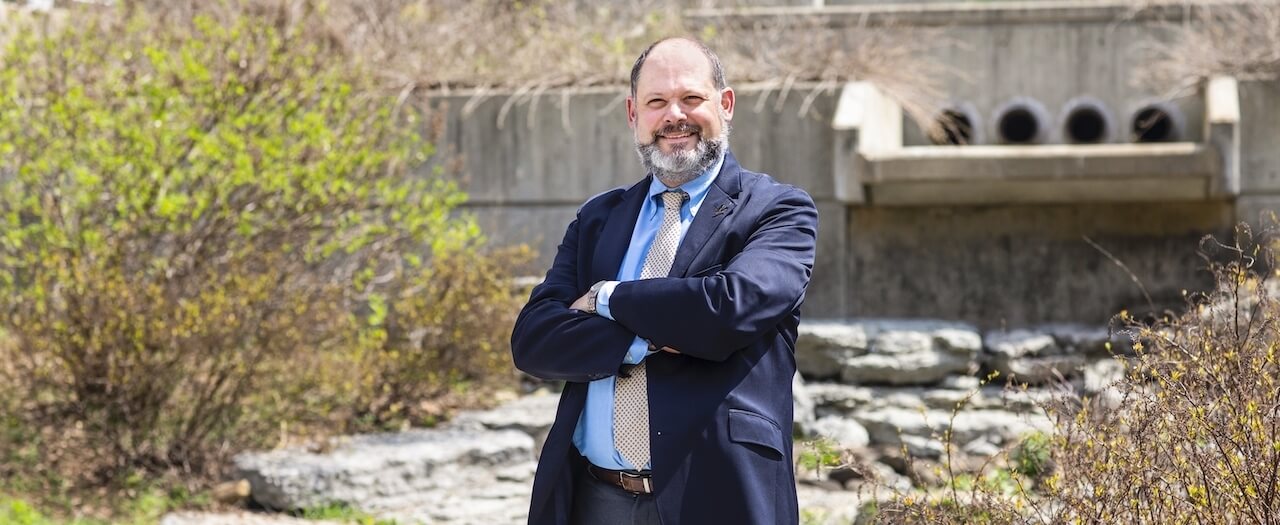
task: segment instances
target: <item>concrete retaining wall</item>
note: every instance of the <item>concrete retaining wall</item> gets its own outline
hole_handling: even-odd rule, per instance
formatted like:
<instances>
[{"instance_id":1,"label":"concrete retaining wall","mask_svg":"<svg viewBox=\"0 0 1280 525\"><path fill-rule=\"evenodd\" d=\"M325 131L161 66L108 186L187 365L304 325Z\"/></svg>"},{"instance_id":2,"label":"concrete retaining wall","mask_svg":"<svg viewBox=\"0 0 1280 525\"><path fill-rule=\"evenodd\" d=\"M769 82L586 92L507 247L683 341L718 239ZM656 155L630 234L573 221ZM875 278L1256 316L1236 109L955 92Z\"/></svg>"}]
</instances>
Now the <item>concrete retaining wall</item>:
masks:
<instances>
[{"instance_id":1,"label":"concrete retaining wall","mask_svg":"<svg viewBox=\"0 0 1280 525\"><path fill-rule=\"evenodd\" d=\"M731 147L744 166L807 189L819 204L820 220L818 259L806 308L808 317L865 317L940 318L967 321L986 328L1056 322L1102 323L1121 309L1136 311L1181 307L1183 290L1204 288L1209 282L1196 251L1199 239L1207 233L1226 237L1237 219L1255 220L1263 210L1280 208L1280 153L1274 146L1280 133L1280 82L1244 81L1240 82L1240 194L1177 202L1079 202L1056 204L870 206L844 203L835 198L832 116L840 93L799 84L782 97L779 92L740 84ZM541 254L528 273L544 272L574 211L589 196L642 178L623 108L624 87L546 91L536 96L454 94L433 99L443 114L440 159L461 160L463 181L472 198L467 207L497 243L529 242ZM1176 11L1118 21L1111 17L1117 6L1081 6L1064 22L1036 16L1031 8L932 29L940 35L932 57L955 68L944 81L953 100L969 103L986 121L1000 104L1014 96L1034 96L1053 112L1077 96L1088 95L1106 103L1126 126L1129 111L1165 89L1132 85L1132 72L1143 60L1137 49L1166 37ZM1204 95L1193 94L1173 101L1186 117L1185 142L1204 142ZM927 143L917 127L904 125L904 146ZM910 16L893 30L910 31ZM1130 140L1123 132L1112 140Z\"/></svg>"}]
</instances>

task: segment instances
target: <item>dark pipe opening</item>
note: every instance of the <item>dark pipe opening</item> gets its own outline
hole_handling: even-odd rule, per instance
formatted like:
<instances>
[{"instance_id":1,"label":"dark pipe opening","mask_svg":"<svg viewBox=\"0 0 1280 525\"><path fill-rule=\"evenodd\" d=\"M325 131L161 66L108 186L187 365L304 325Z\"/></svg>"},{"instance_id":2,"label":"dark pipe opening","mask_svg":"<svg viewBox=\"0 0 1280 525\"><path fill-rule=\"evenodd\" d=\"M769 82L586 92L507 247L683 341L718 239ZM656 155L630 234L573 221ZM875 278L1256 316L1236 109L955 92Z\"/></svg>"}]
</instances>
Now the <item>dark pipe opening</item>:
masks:
<instances>
[{"instance_id":1,"label":"dark pipe opening","mask_svg":"<svg viewBox=\"0 0 1280 525\"><path fill-rule=\"evenodd\" d=\"M1090 106L1085 106L1074 109L1068 114L1065 124L1065 131L1069 142L1076 143L1094 144L1104 142L1107 136L1107 123L1106 118L1098 108Z\"/></svg>"},{"instance_id":2,"label":"dark pipe opening","mask_svg":"<svg viewBox=\"0 0 1280 525\"><path fill-rule=\"evenodd\" d=\"M1138 111L1135 115L1132 122L1132 133L1136 142L1168 142L1176 139L1175 126L1173 118L1168 112L1161 108L1153 106L1148 106Z\"/></svg>"},{"instance_id":3,"label":"dark pipe opening","mask_svg":"<svg viewBox=\"0 0 1280 525\"><path fill-rule=\"evenodd\" d=\"M973 143L973 123L967 115L959 111L949 109L942 112L938 120L938 124L941 130L940 136L935 136L934 143L940 145L967 145Z\"/></svg>"},{"instance_id":4,"label":"dark pipe opening","mask_svg":"<svg viewBox=\"0 0 1280 525\"><path fill-rule=\"evenodd\" d=\"M1016 107L1004 113L1000 118L998 124L998 131L1003 142L1014 144L1027 144L1035 142L1040 130L1040 124L1034 113L1027 107Z\"/></svg>"}]
</instances>

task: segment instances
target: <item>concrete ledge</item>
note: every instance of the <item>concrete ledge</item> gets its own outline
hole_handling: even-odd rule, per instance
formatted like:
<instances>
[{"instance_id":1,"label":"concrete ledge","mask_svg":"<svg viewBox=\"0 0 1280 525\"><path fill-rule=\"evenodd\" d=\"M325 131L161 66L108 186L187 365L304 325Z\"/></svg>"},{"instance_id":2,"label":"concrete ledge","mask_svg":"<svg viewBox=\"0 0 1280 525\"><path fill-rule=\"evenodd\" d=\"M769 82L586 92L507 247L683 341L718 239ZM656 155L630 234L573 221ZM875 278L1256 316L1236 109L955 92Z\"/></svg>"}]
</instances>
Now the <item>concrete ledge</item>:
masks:
<instances>
[{"instance_id":1,"label":"concrete ledge","mask_svg":"<svg viewBox=\"0 0 1280 525\"><path fill-rule=\"evenodd\" d=\"M1220 162L1217 151L1205 145L1192 143L1158 144L1053 145L1035 146L908 147L889 153L867 153L863 181L868 187L869 201L874 205L971 204L1073 202L1141 202L1209 199L1211 182L1219 177Z\"/></svg>"},{"instance_id":2,"label":"concrete ledge","mask_svg":"<svg viewBox=\"0 0 1280 525\"><path fill-rule=\"evenodd\" d=\"M1101 23L1119 21L1180 21L1192 16L1192 11L1209 7L1239 8L1252 3L1246 0L1200 0L1192 2L1173 2L1142 7L1135 6L1133 0L1040 0L1036 1L971 2L952 2L929 4L905 4L841 5L818 7L796 7L786 6L688 10L684 15L697 23L718 22L740 27L756 27L762 23L778 23L780 17L798 20L820 17L828 27L861 27L895 25L920 26L992 25L1007 24L1068 23Z\"/></svg>"},{"instance_id":3,"label":"concrete ledge","mask_svg":"<svg viewBox=\"0 0 1280 525\"><path fill-rule=\"evenodd\" d=\"M1091 180L1068 180L1051 182L999 181L982 184L966 182L920 182L879 186L870 188L870 198L875 204L885 206L950 204L961 205L1027 203L1112 202L1148 202L1203 201L1208 190L1208 182L1202 179L1189 179L1181 183L1174 183L1162 178L1130 179L1124 182L1105 186Z\"/></svg>"},{"instance_id":4,"label":"concrete ledge","mask_svg":"<svg viewBox=\"0 0 1280 525\"><path fill-rule=\"evenodd\" d=\"M1239 136L1236 131L1240 118L1238 83L1231 77L1215 77L1209 81L1204 93L1207 111L1204 127L1208 142L939 146L902 146L902 109L884 96L875 86L862 82L845 84L831 125L836 134L832 169L838 201L861 205L950 205L1035 203L1215 201L1228 200L1239 194Z\"/></svg>"},{"instance_id":5,"label":"concrete ledge","mask_svg":"<svg viewBox=\"0 0 1280 525\"><path fill-rule=\"evenodd\" d=\"M1217 171L1217 153L1204 144L1190 143L1154 144L1047 145L1039 146L926 146L908 147L889 152L871 152L863 153L871 168L864 180L871 185L897 182L962 179L969 182L986 180L1031 179L1094 179L1111 180L1157 176L1170 179L1185 178L1203 178L1215 175Z\"/></svg>"}]
</instances>

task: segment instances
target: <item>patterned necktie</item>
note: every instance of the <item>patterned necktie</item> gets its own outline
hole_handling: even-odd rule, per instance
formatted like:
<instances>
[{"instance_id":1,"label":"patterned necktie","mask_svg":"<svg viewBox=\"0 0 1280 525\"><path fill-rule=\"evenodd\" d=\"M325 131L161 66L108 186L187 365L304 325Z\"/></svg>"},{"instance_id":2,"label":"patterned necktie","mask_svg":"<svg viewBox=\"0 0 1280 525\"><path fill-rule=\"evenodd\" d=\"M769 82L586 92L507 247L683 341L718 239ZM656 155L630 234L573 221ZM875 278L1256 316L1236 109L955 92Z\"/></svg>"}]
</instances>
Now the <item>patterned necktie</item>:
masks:
<instances>
[{"instance_id":1,"label":"patterned necktie","mask_svg":"<svg viewBox=\"0 0 1280 525\"><path fill-rule=\"evenodd\" d=\"M629 371L629 377L617 376L615 387L614 412L614 443L621 455L637 469L643 469L650 459L649 410L645 361L641 362ZM661 226L649 249L642 267L640 279L666 277L670 270L681 238L680 212L683 202L690 197L684 191L668 191L661 194L664 202L664 214Z\"/></svg>"}]
</instances>

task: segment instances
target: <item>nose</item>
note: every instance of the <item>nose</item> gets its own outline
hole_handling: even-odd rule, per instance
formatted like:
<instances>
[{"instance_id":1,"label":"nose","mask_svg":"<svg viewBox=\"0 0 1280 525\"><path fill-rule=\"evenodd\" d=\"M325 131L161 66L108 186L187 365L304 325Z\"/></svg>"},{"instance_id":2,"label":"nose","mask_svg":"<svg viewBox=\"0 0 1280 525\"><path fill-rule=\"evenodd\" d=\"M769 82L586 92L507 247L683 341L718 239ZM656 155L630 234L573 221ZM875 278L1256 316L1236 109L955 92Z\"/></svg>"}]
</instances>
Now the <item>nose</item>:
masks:
<instances>
[{"instance_id":1,"label":"nose","mask_svg":"<svg viewBox=\"0 0 1280 525\"><path fill-rule=\"evenodd\" d=\"M668 111L664 114L664 123L670 124L680 122L685 120L687 116L679 103L672 103L667 106Z\"/></svg>"}]
</instances>

